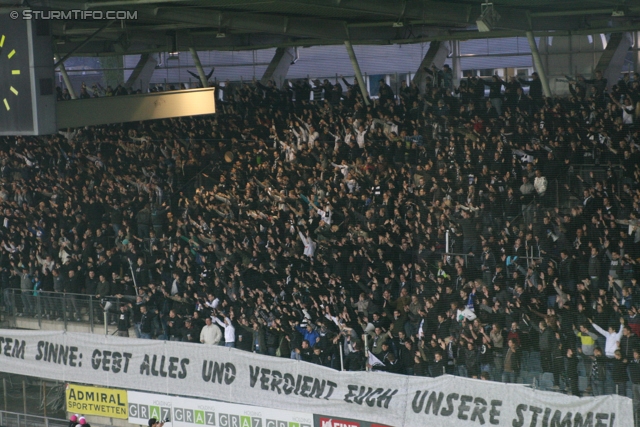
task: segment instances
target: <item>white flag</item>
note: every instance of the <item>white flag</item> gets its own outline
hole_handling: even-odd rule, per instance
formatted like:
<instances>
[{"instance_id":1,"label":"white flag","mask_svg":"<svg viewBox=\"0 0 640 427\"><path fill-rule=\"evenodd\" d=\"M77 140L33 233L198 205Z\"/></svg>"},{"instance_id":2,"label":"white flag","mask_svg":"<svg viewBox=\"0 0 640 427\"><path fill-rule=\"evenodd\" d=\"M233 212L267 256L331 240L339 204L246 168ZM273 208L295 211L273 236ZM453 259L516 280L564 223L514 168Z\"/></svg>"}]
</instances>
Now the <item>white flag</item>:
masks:
<instances>
[{"instance_id":1,"label":"white flag","mask_svg":"<svg viewBox=\"0 0 640 427\"><path fill-rule=\"evenodd\" d=\"M368 360L368 364L372 366L384 366L384 363L379 360L372 352L369 352Z\"/></svg>"}]
</instances>

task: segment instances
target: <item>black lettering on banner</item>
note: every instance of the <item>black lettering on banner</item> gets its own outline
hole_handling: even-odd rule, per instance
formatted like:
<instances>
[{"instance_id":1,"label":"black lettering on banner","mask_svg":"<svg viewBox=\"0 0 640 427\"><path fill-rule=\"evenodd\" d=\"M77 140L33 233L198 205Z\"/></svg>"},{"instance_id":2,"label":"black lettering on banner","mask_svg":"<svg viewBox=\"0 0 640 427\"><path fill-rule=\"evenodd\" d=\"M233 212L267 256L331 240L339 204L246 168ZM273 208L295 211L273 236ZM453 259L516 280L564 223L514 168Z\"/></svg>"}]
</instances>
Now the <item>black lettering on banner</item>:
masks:
<instances>
[{"instance_id":1,"label":"black lettering on banner","mask_svg":"<svg viewBox=\"0 0 640 427\"><path fill-rule=\"evenodd\" d=\"M556 410L553 417L552 416L551 422L549 427L571 427L572 425L572 413L568 411L565 415L564 419L562 419L562 413L560 410Z\"/></svg>"},{"instance_id":2,"label":"black lettering on banner","mask_svg":"<svg viewBox=\"0 0 640 427\"><path fill-rule=\"evenodd\" d=\"M119 373L120 372L122 368L121 363L122 365L122 354L119 352L113 352L112 355L113 359L112 360L111 372L115 373Z\"/></svg>"},{"instance_id":3,"label":"black lettering on banner","mask_svg":"<svg viewBox=\"0 0 640 427\"><path fill-rule=\"evenodd\" d=\"M523 404L519 404L516 408L516 415L518 418L517 420L513 419L512 426L515 427L523 427L524 425L524 418L523 411L527 411L527 405Z\"/></svg>"},{"instance_id":4,"label":"black lettering on banner","mask_svg":"<svg viewBox=\"0 0 640 427\"><path fill-rule=\"evenodd\" d=\"M283 386L283 391L285 395L289 395L294 391L295 385L295 380L292 374L287 373L283 376L285 384Z\"/></svg>"},{"instance_id":5,"label":"black lettering on banner","mask_svg":"<svg viewBox=\"0 0 640 427\"><path fill-rule=\"evenodd\" d=\"M477 420L481 425L485 424L484 414L487 409L487 402L483 398L477 397L474 399L475 406L471 415L470 420L472 422Z\"/></svg>"},{"instance_id":6,"label":"black lettering on banner","mask_svg":"<svg viewBox=\"0 0 640 427\"><path fill-rule=\"evenodd\" d=\"M499 425L500 421L497 417L500 417L501 412L500 412L499 408L504 403L500 400L492 400L491 403L490 416L489 420L490 424L495 425Z\"/></svg>"},{"instance_id":7,"label":"black lettering on banner","mask_svg":"<svg viewBox=\"0 0 640 427\"><path fill-rule=\"evenodd\" d=\"M392 391L391 389L388 389L378 397L377 402L377 406L379 407L383 407L386 409L388 409L390 403L393 396L398 393L397 389Z\"/></svg>"},{"instance_id":8,"label":"black lettering on banner","mask_svg":"<svg viewBox=\"0 0 640 427\"><path fill-rule=\"evenodd\" d=\"M125 353L106 351L108 350L102 351L98 349L93 349L91 361L91 365L94 370L98 370L100 369L106 372L121 373L119 372L127 373L129 362L132 357L132 353Z\"/></svg>"},{"instance_id":9,"label":"black lettering on banner","mask_svg":"<svg viewBox=\"0 0 640 427\"><path fill-rule=\"evenodd\" d=\"M78 366L77 365L76 361L78 358L78 347L72 346L70 347L69 348L69 366L74 367Z\"/></svg>"},{"instance_id":10,"label":"black lettering on banner","mask_svg":"<svg viewBox=\"0 0 640 427\"><path fill-rule=\"evenodd\" d=\"M282 374L278 371L273 370L275 371L272 371L272 379L271 383L270 388L271 391L275 391L279 394L283 393L282 392L280 385L282 382Z\"/></svg>"},{"instance_id":11,"label":"black lettering on banner","mask_svg":"<svg viewBox=\"0 0 640 427\"><path fill-rule=\"evenodd\" d=\"M112 352L104 350L102 354L103 354L102 363L102 370L108 372L110 369L111 360L111 356Z\"/></svg>"},{"instance_id":12,"label":"black lettering on banner","mask_svg":"<svg viewBox=\"0 0 640 427\"><path fill-rule=\"evenodd\" d=\"M355 403L361 405L366 398L373 390L364 386L351 385L347 385L348 391L343 400L348 403ZM382 408L382 406L387 410L392 398L398 391L397 389L395 390L388 389L383 392L376 399L376 403L377 407ZM358 394L356 392L359 390Z\"/></svg>"},{"instance_id":13,"label":"black lettering on banner","mask_svg":"<svg viewBox=\"0 0 640 427\"><path fill-rule=\"evenodd\" d=\"M225 366L225 373L224 380L225 384L229 385L234 382L234 381L236 377L236 368L234 364L230 363L226 363Z\"/></svg>"},{"instance_id":14,"label":"black lettering on banner","mask_svg":"<svg viewBox=\"0 0 640 427\"><path fill-rule=\"evenodd\" d=\"M180 360L180 365L181 369L179 373L178 374L178 379L185 379L187 376L187 366L189 365L190 361L189 359L185 358L184 358Z\"/></svg>"},{"instance_id":15,"label":"black lettering on banner","mask_svg":"<svg viewBox=\"0 0 640 427\"><path fill-rule=\"evenodd\" d=\"M362 405L363 401L367 397L372 393L373 389L370 387L361 386L360 389L359 394L355 399L354 397L354 402L360 405Z\"/></svg>"},{"instance_id":16,"label":"black lettering on banner","mask_svg":"<svg viewBox=\"0 0 640 427\"><path fill-rule=\"evenodd\" d=\"M532 412L531 420L531 424L534 425L536 425L537 424L538 414L542 413L544 409L537 407L529 405L529 411Z\"/></svg>"},{"instance_id":17,"label":"black lettering on banner","mask_svg":"<svg viewBox=\"0 0 640 427\"><path fill-rule=\"evenodd\" d=\"M169 375L166 368L167 362L167 357L164 355L160 356L156 355L151 356L145 354L142 362L140 366L140 374L143 375L158 377L166 377ZM177 375L177 379L184 379L187 375L187 371L186 367L189 363L189 359L180 359L179 363L181 369ZM169 358L169 371L172 371L171 364L176 362L171 360L177 358Z\"/></svg>"},{"instance_id":18,"label":"black lettering on banner","mask_svg":"<svg viewBox=\"0 0 640 427\"><path fill-rule=\"evenodd\" d=\"M24 359L25 355L26 340L22 340L21 342L16 342L16 346L15 344L12 354L12 357L17 358Z\"/></svg>"},{"instance_id":19,"label":"black lettering on banner","mask_svg":"<svg viewBox=\"0 0 640 427\"><path fill-rule=\"evenodd\" d=\"M444 398L444 393L441 392L437 394L434 392L432 392L427 400L425 410L425 414L429 414L430 409L433 407L432 414L437 415L440 409L440 407Z\"/></svg>"},{"instance_id":20,"label":"black lettering on banner","mask_svg":"<svg viewBox=\"0 0 640 427\"><path fill-rule=\"evenodd\" d=\"M236 367L231 363L222 363L204 360L203 363L202 377L205 382L209 382L209 381L220 384L224 381L225 384L230 385L235 380L236 374ZM255 383L251 386L255 385Z\"/></svg>"},{"instance_id":21,"label":"black lettering on banner","mask_svg":"<svg viewBox=\"0 0 640 427\"><path fill-rule=\"evenodd\" d=\"M269 375L271 371L269 369L263 368L261 370L261 376L260 381L261 385L261 389L266 390L268 390L269 377L267 376Z\"/></svg>"},{"instance_id":22,"label":"black lettering on banner","mask_svg":"<svg viewBox=\"0 0 640 427\"><path fill-rule=\"evenodd\" d=\"M428 391L423 392L419 390L417 390L412 402L412 410L416 413L420 413L422 410L426 396L428 393Z\"/></svg>"},{"instance_id":23,"label":"black lettering on banner","mask_svg":"<svg viewBox=\"0 0 640 427\"><path fill-rule=\"evenodd\" d=\"M337 389L337 384L331 381L327 381L327 386L329 386L329 390L324 398L326 400L328 400L332 395L336 387ZM372 406L371 404L370 406Z\"/></svg>"},{"instance_id":24,"label":"black lettering on banner","mask_svg":"<svg viewBox=\"0 0 640 427\"><path fill-rule=\"evenodd\" d=\"M608 427L609 423L607 423L603 422L609 419L609 414L605 413L596 413L595 416L596 419L596 423L594 427Z\"/></svg>"},{"instance_id":25,"label":"black lettering on banner","mask_svg":"<svg viewBox=\"0 0 640 427\"><path fill-rule=\"evenodd\" d=\"M11 351L13 339L11 338L5 338L4 343L4 355L8 357L11 357L10 351Z\"/></svg>"},{"instance_id":26,"label":"black lettering on banner","mask_svg":"<svg viewBox=\"0 0 640 427\"><path fill-rule=\"evenodd\" d=\"M43 353L44 341L39 341L37 344L37 353L35 359L37 361L39 361L43 359L44 355ZM0 341L0 345L1 343L3 341Z\"/></svg>"},{"instance_id":27,"label":"black lettering on banner","mask_svg":"<svg viewBox=\"0 0 640 427\"><path fill-rule=\"evenodd\" d=\"M100 350L96 349L93 352L91 361L92 367L95 370L99 369L99 368L101 364L101 358L102 354Z\"/></svg>"},{"instance_id":28,"label":"black lettering on banner","mask_svg":"<svg viewBox=\"0 0 640 427\"><path fill-rule=\"evenodd\" d=\"M446 400L447 404L447 408L443 408L441 412L442 417L443 416L449 416L453 414L454 410L454 405L453 401L458 399L459 395L456 393L452 393L447 396Z\"/></svg>"},{"instance_id":29,"label":"black lettering on banner","mask_svg":"<svg viewBox=\"0 0 640 427\"><path fill-rule=\"evenodd\" d=\"M593 425L593 415L595 415L591 412L588 412L587 414L583 416L583 414L579 412L577 412L574 416L574 422L573 426L576 427L592 427Z\"/></svg>"},{"instance_id":30,"label":"black lettering on banner","mask_svg":"<svg viewBox=\"0 0 640 427\"><path fill-rule=\"evenodd\" d=\"M72 346L65 346L60 344L44 341L39 341L37 345L37 354L34 360L75 367L80 365L76 361L82 357L78 352L78 347ZM7 348L5 344L5 355L7 355ZM11 339L5 338L5 342Z\"/></svg>"},{"instance_id":31,"label":"black lettering on banner","mask_svg":"<svg viewBox=\"0 0 640 427\"><path fill-rule=\"evenodd\" d=\"M309 398L324 399L328 400L332 395L337 386L334 382L309 376L305 376L299 375L295 377L291 374L250 365L249 368L249 387L254 388L259 384L259 389L286 395L294 394ZM230 384L235 380L236 372L235 365L227 363L225 369L225 383ZM203 378L207 381L209 376L213 376L212 369L205 363L203 370ZM397 390L385 397L389 399ZM362 404L362 400L356 403ZM372 402L369 406L373 406Z\"/></svg>"},{"instance_id":32,"label":"black lettering on banner","mask_svg":"<svg viewBox=\"0 0 640 427\"><path fill-rule=\"evenodd\" d=\"M179 359L176 357L170 357L169 360L168 376L171 378L176 379L177 377L176 372L178 368Z\"/></svg>"},{"instance_id":33,"label":"black lettering on banner","mask_svg":"<svg viewBox=\"0 0 640 427\"><path fill-rule=\"evenodd\" d=\"M370 407L374 407L376 403L376 397L374 397L378 394L380 394L385 390L382 388L378 388L372 392L365 400L365 403Z\"/></svg>"},{"instance_id":34,"label":"black lettering on banner","mask_svg":"<svg viewBox=\"0 0 640 427\"><path fill-rule=\"evenodd\" d=\"M260 368L259 367L255 367L250 365L250 387L253 389L256 383L260 372ZM203 378L205 378L204 371L204 366L203 369ZM205 379L206 382L209 379Z\"/></svg>"},{"instance_id":35,"label":"black lettering on banner","mask_svg":"<svg viewBox=\"0 0 640 427\"><path fill-rule=\"evenodd\" d=\"M464 413L472 408L466 403L474 401L472 396L464 395L463 395L459 398L461 402L459 407L458 408L458 419L464 420L468 420L468 416Z\"/></svg>"},{"instance_id":36,"label":"black lettering on banner","mask_svg":"<svg viewBox=\"0 0 640 427\"><path fill-rule=\"evenodd\" d=\"M8 357L24 359L25 350L26 344L25 340L20 341L20 340L7 337L0 337L0 354L4 354L4 356Z\"/></svg>"},{"instance_id":37,"label":"black lettering on banner","mask_svg":"<svg viewBox=\"0 0 640 427\"><path fill-rule=\"evenodd\" d=\"M324 390L326 385L326 381L324 380L314 379L313 381L313 385L311 388L310 397L314 397L318 399L324 394Z\"/></svg>"},{"instance_id":38,"label":"black lettering on banner","mask_svg":"<svg viewBox=\"0 0 640 427\"><path fill-rule=\"evenodd\" d=\"M298 395L300 390L301 383L302 377L302 375L298 375L296 381L296 385L294 390L294 394Z\"/></svg>"},{"instance_id":39,"label":"black lettering on banner","mask_svg":"<svg viewBox=\"0 0 640 427\"><path fill-rule=\"evenodd\" d=\"M307 376L303 376L300 391L300 396L305 397L311 397L307 394L310 390L311 392L311 387L309 383L312 383L314 379L312 378L314 377Z\"/></svg>"},{"instance_id":40,"label":"black lettering on banner","mask_svg":"<svg viewBox=\"0 0 640 427\"><path fill-rule=\"evenodd\" d=\"M354 385L349 385L347 386L348 390L348 393L345 395L344 400L345 402L350 403L354 403L351 399L356 396L355 391L358 390L358 386Z\"/></svg>"}]
</instances>

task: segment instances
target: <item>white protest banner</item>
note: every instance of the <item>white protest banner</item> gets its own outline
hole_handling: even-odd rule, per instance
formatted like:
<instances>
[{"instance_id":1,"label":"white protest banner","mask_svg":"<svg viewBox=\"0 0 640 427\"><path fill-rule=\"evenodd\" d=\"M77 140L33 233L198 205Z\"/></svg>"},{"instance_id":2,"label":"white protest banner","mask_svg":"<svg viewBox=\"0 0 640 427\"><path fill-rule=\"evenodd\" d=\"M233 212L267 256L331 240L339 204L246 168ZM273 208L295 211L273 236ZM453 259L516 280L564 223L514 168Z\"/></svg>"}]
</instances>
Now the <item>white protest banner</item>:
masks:
<instances>
[{"instance_id":1,"label":"white protest banner","mask_svg":"<svg viewBox=\"0 0 640 427\"><path fill-rule=\"evenodd\" d=\"M357 419L398 427L425 425L465 427L485 425L501 425L515 427L535 425L534 420L547 421L549 426L586 426L593 419L593 426L627 427L632 417L632 399L617 396L606 396L594 398L577 398L556 393L535 391L520 385L512 385L446 376L433 379L372 372L341 372L311 364L283 358L269 357L218 346L125 338L76 333L6 330L0 330L0 371L102 386L210 399L271 408Z\"/></svg>"},{"instance_id":2,"label":"white protest banner","mask_svg":"<svg viewBox=\"0 0 640 427\"><path fill-rule=\"evenodd\" d=\"M313 427L314 423L313 414L272 409L246 405L241 405L208 400L192 399L147 393L128 391L128 403L129 423L145 425L151 417L159 420L170 419L166 427L200 427L205 426L228 427Z\"/></svg>"}]
</instances>

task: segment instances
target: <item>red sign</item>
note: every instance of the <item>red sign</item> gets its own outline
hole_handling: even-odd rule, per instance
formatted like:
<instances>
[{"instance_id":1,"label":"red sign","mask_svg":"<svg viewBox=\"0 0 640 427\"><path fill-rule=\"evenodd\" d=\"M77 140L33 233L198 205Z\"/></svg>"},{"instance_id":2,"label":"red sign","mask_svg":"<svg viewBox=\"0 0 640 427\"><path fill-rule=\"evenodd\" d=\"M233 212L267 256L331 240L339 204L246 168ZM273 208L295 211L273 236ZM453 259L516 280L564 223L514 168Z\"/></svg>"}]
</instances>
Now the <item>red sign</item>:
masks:
<instances>
[{"instance_id":1,"label":"red sign","mask_svg":"<svg viewBox=\"0 0 640 427\"><path fill-rule=\"evenodd\" d=\"M340 419L324 418L320 418L320 427L360 427L360 424L358 422L341 420Z\"/></svg>"}]
</instances>

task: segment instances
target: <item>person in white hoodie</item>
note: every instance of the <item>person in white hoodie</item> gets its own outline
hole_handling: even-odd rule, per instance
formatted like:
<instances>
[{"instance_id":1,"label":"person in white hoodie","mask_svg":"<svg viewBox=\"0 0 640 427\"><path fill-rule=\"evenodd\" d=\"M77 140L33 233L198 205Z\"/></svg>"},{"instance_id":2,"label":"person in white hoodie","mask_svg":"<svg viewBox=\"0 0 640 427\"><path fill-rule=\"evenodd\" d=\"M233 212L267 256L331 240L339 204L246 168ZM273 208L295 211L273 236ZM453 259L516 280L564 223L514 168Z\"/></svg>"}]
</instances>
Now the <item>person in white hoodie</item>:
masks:
<instances>
[{"instance_id":1,"label":"person in white hoodie","mask_svg":"<svg viewBox=\"0 0 640 427\"><path fill-rule=\"evenodd\" d=\"M606 331L596 324L590 319L589 320L596 331L605 337L606 340L605 345L605 354L607 358L615 358L615 352L618 348L618 343L620 340L623 332L624 326L624 319L620 317L620 327L618 332L616 333L613 327L609 326L608 331Z\"/></svg>"},{"instance_id":2,"label":"person in white hoodie","mask_svg":"<svg viewBox=\"0 0 640 427\"><path fill-rule=\"evenodd\" d=\"M215 314L212 318L214 322L221 326L224 330L225 347L235 347L235 328L232 323L230 319L226 316L224 316L224 321L220 320Z\"/></svg>"},{"instance_id":3,"label":"person in white hoodie","mask_svg":"<svg viewBox=\"0 0 640 427\"><path fill-rule=\"evenodd\" d=\"M300 237L304 246L304 255L313 258L314 256L315 251L316 247L316 243L314 242L309 234L308 230L307 229L306 236L302 231L298 230L299 234Z\"/></svg>"}]
</instances>

